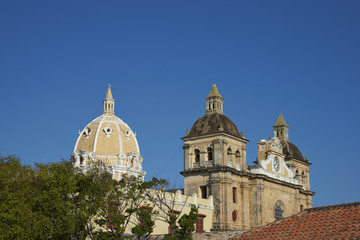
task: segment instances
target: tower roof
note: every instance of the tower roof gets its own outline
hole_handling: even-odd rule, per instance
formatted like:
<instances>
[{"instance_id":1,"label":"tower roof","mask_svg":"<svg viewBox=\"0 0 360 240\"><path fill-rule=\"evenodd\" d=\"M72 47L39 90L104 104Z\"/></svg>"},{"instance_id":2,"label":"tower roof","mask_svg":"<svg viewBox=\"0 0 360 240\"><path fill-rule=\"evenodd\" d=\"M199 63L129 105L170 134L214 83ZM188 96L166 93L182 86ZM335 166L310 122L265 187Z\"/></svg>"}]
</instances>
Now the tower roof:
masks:
<instances>
[{"instance_id":1,"label":"tower roof","mask_svg":"<svg viewBox=\"0 0 360 240\"><path fill-rule=\"evenodd\" d=\"M227 117L223 113L223 99L218 90L216 84L213 84L209 94L206 98L206 114L199 118L193 125L189 133L186 137L194 137L203 136L211 134L221 133L225 133L236 137L243 138L235 124Z\"/></svg>"},{"instance_id":2,"label":"tower roof","mask_svg":"<svg viewBox=\"0 0 360 240\"><path fill-rule=\"evenodd\" d=\"M203 115L203 116L198 119L193 125L188 136L186 137L196 137L201 136L218 133L224 133L237 137L241 137L241 136L237 127L236 126L229 118L222 114L215 112L211 112L213 113Z\"/></svg>"},{"instance_id":3,"label":"tower roof","mask_svg":"<svg viewBox=\"0 0 360 240\"><path fill-rule=\"evenodd\" d=\"M103 99L104 107L104 114L113 115L114 115L114 109L115 101L112 96L111 87L110 83L106 94L106 96L104 100Z\"/></svg>"},{"instance_id":4,"label":"tower roof","mask_svg":"<svg viewBox=\"0 0 360 240\"><path fill-rule=\"evenodd\" d=\"M113 99L113 98L111 90L111 86L110 83L107 91L106 98L107 99Z\"/></svg>"},{"instance_id":5,"label":"tower roof","mask_svg":"<svg viewBox=\"0 0 360 240\"><path fill-rule=\"evenodd\" d=\"M214 97L218 97L222 98L222 97L219 92L217 88L216 84L213 84L210 92L207 97L207 98Z\"/></svg>"},{"instance_id":6,"label":"tower roof","mask_svg":"<svg viewBox=\"0 0 360 240\"><path fill-rule=\"evenodd\" d=\"M288 126L285 121L281 113L280 113L278 118L274 126L273 127L281 126L285 126L289 127Z\"/></svg>"}]
</instances>

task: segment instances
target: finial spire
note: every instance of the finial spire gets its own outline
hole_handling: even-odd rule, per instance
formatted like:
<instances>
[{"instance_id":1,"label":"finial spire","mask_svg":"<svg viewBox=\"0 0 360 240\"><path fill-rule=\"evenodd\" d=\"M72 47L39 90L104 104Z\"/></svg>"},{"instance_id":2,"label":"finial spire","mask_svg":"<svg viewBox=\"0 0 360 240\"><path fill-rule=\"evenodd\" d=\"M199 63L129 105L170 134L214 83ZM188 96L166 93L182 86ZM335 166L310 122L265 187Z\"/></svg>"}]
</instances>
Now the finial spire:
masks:
<instances>
[{"instance_id":1,"label":"finial spire","mask_svg":"<svg viewBox=\"0 0 360 240\"><path fill-rule=\"evenodd\" d=\"M207 97L206 98L206 111L207 113L212 112L217 112L222 114L223 112L223 100L224 100L220 94L215 83L212 86L211 90Z\"/></svg>"},{"instance_id":2,"label":"finial spire","mask_svg":"<svg viewBox=\"0 0 360 240\"><path fill-rule=\"evenodd\" d=\"M108 88L106 96L103 102L104 104L104 114L113 115L114 115L114 104L115 100L113 98L111 90L111 86L112 85L108 84L109 87Z\"/></svg>"},{"instance_id":3,"label":"finial spire","mask_svg":"<svg viewBox=\"0 0 360 240\"><path fill-rule=\"evenodd\" d=\"M274 127L277 126L288 126L285 121L282 114L280 113L278 118L274 126Z\"/></svg>"},{"instance_id":4,"label":"finial spire","mask_svg":"<svg viewBox=\"0 0 360 240\"><path fill-rule=\"evenodd\" d=\"M212 85L212 86L211 90L207 97L207 98L212 97L218 97L222 98L219 92L215 83Z\"/></svg>"},{"instance_id":5,"label":"finial spire","mask_svg":"<svg viewBox=\"0 0 360 240\"><path fill-rule=\"evenodd\" d=\"M111 88L111 84L108 84L108 88L106 96L106 98L108 98L112 99L113 98L112 95Z\"/></svg>"}]
</instances>

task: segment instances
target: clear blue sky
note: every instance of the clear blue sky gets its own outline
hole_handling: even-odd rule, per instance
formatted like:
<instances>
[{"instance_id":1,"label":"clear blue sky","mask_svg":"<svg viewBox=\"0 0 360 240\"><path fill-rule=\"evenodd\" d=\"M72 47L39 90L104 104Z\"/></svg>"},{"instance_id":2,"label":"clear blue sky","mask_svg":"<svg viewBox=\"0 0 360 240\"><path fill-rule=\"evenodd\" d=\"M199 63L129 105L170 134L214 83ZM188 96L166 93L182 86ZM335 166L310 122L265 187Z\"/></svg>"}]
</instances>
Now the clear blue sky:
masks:
<instances>
[{"instance_id":1,"label":"clear blue sky","mask_svg":"<svg viewBox=\"0 0 360 240\"><path fill-rule=\"evenodd\" d=\"M224 99L224 112L250 140L248 144L248 165L256 159L256 142L273 134L272 127L281 111L290 128L290 139L311 162L311 189L315 191L314 206L360 201L359 173L360 165L359 150L360 122L359 97L360 57L360 1L208 1L1 1L0 6L0 76L1 86L0 151L3 155L16 154L26 164L55 162L68 157L72 151L80 129L102 113L102 102L106 93L108 82L112 84L113 95L116 100L116 115L126 122L137 134L147 179L153 176L165 178L181 188L183 179L179 172L183 170L182 136L205 111L205 99L215 81Z\"/></svg>"}]
</instances>

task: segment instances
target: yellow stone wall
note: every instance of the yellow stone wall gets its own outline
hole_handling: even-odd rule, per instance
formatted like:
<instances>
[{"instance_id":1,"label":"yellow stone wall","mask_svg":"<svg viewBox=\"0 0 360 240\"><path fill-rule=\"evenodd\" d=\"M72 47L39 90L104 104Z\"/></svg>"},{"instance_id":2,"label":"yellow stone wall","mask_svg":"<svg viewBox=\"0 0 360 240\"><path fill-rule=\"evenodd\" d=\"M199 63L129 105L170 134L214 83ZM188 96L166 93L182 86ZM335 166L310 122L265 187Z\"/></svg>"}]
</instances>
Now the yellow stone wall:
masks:
<instances>
[{"instance_id":1,"label":"yellow stone wall","mask_svg":"<svg viewBox=\"0 0 360 240\"><path fill-rule=\"evenodd\" d=\"M205 199L200 199L196 197L192 196L188 196L182 195L179 191L175 193L166 193L166 199L168 199L168 205L174 206L173 210L181 212L178 219L183 215L189 213L191 209L191 205L195 205L198 209L198 214L205 216L203 220L204 232L210 232L212 224L213 212L213 203L211 198ZM156 235L161 234L168 234L168 230L169 224L156 218L155 222L155 226L154 230L152 234ZM145 201L143 206L147 205L152 206L155 211L162 212L158 208L151 203ZM135 226L134 224L129 224L126 230L126 233L131 234L131 228ZM135 218L133 218L132 222L136 222Z\"/></svg>"}]
</instances>

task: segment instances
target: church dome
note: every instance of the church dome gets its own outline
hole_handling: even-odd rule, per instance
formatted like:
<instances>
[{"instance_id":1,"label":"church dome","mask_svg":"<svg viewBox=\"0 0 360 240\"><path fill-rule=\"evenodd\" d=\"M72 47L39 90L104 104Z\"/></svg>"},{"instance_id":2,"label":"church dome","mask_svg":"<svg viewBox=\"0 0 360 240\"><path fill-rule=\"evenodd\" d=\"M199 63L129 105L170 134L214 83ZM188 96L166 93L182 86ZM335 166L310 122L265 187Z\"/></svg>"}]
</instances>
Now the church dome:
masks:
<instances>
[{"instance_id":1,"label":"church dome","mask_svg":"<svg viewBox=\"0 0 360 240\"><path fill-rule=\"evenodd\" d=\"M107 115L105 114L98 117L92 121L84 128L79 136L75 145L74 151L79 150L96 153L97 155L108 156L116 156L120 154L135 153L140 153L138 143L134 133L128 125L115 115Z\"/></svg>"},{"instance_id":2,"label":"church dome","mask_svg":"<svg viewBox=\"0 0 360 240\"><path fill-rule=\"evenodd\" d=\"M191 137L195 137L219 133L225 133L240 138L244 138L244 136L240 134L238 129L234 123L227 117L223 113L223 99L218 90L216 84L213 84L210 92L206 98L206 114L199 118L193 125L189 133L184 138Z\"/></svg>"},{"instance_id":3,"label":"church dome","mask_svg":"<svg viewBox=\"0 0 360 240\"><path fill-rule=\"evenodd\" d=\"M288 159L293 158L304 161L304 160L303 156L301 152L297 147L296 145L287 140L281 140L281 143L283 147L283 153L285 154L285 158Z\"/></svg>"},{"instance_id":4,"label":"church dome","mask_svg":"<svg viewBox=\"0 0 360 240\"><path fill-rule=\"evenodd\" d=\"M211 112L213 113L207 113L201 117L194 123L188 136L186 137L193 137L206 135L210 134L223 132L236 137L241 137L241 136L237 127L236 126L229 118L222 114L215 112Z\"/></svg>"},{"instance_id":5,"label":"church dome","mask_svg":"<svg viewBox=\"0 0 360 240\"><path fill-rule=\"evenodd\" d=\"M112 97L110 85L104 102L104 113L86 125L84 129L80 132L73 151L71 158L75 166L79 167L85 171L91 161L101 161L112 173L114 179L119 180L121 179L121 175L125 174L138 177L144 177L145 173L142 169L141 165L143 160L140 154L139 146L136 137L136 135L127 124L114 114L114 109L115 101Z\"/></svg>"}]
</instances>

